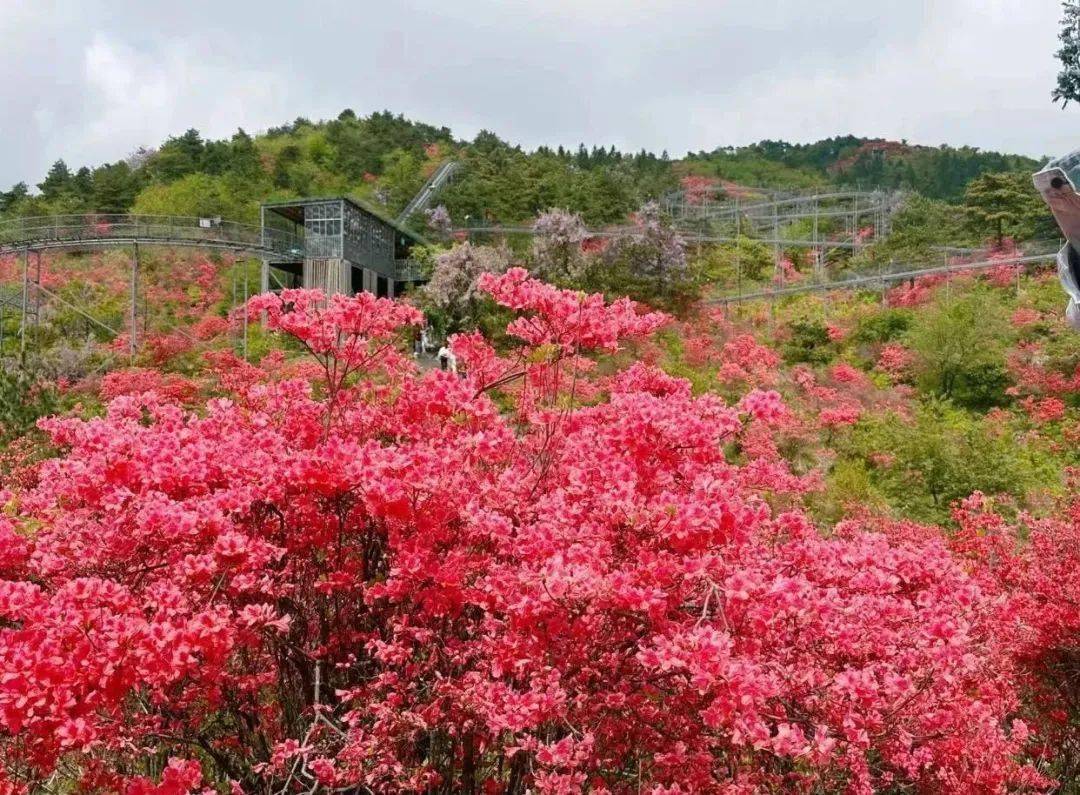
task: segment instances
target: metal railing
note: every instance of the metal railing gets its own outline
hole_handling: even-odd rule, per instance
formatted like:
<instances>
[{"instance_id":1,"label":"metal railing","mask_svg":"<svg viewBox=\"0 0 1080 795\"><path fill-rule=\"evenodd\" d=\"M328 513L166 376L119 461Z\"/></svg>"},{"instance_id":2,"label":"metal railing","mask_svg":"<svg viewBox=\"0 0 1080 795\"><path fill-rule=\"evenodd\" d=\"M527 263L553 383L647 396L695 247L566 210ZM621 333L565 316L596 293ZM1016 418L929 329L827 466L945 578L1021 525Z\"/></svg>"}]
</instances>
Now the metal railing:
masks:
<instances>
[{"instance_id":1,"label":"metal railing","mask_svg":"<svg viewBox=\"0 0 1080 795\"><path fill-rule=\"evenodd\" d=\"M19 218L0 222L0 255L25 249L76 248L86 245L119 245L130 242L227 249L250 252L255 254L303 259L303 240L285 231L215 218L126 214L78 214Z\"/></svg>"},{"instance_id":2,"label":"metal railing","mask_svg":"<svg viewBox=\"0 0 1080 795\"><path fill-rule=\"evenodd\" d=\"M423 280L426 276L420 263L416 260L412 258L400 259L395 261L395 280L400 281L413 282Z\"/></svg>"},{"instance_id":3,"label":"metal railing","mask_svg":"<svg viewBox=\"0 0 1080 795\"><path fill-rule=\"evenodd\" d=\"M448 160L440 165L396 219L397 224L404 224L415 213L427 207L433 198L453 175L462 167L460 161Z\"/></svg>"},{"instance_id":4,"label":"metal railing","mask_svg":"<svg viewBox=\"0 0 1080 795\"><path fill-rule=\"evenodd\" d=\"M794 248L851 249L867 248L868 243L849 239L822 237L814 240L779 237L730 234L724 235L699 233L691 231L677 230L683 243L734 243L743 241ZM493 235L539 235L534 226L478 225L452 228L451 234L462 233L467 236L488 234ZM611 238L632 237L642 234L637 227L610 227L605 229L595 230L586 230L586 236L592 238Z\"/></svg>"},{"instance_id":5,"label":"metal railing","mask_svg":"<svg viewBox=\"0 0 1080 795\"><path fill-rule=\"evenodd\" d=\"M969 262L956 262L933 266L920 267L905 263L893 263L874 272L868 271L849 273L840 277L820 280L809 280L792 285L753 289L725 295L717 295L704 300L710 304L729 304L747 301L768 300L816 292L825 292L886 289L889 285L936 276L955 276L986 271L1001 267L1017 268L1051 265L1056 261L1056 250L1052 252L1027 254L1010 257L992 257Z\"/></svg>"}]
</instances>

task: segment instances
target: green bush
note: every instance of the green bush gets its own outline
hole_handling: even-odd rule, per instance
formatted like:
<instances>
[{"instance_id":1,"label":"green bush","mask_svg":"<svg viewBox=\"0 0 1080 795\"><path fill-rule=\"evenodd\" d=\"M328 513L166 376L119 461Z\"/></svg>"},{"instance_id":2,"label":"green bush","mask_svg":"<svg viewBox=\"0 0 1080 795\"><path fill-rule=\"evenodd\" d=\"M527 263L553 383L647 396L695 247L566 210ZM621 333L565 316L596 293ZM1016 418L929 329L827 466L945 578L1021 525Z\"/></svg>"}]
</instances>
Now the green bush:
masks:
<instances>
[{"instance_id":1,"label":"green bush","mask_svg":"<svg viewBox=\"0 0 1080 795\"><path fill-rule=\"evenodd\" d=\"M786 362L793 364L797 363L824 364L832 360L836 352L834 344L830 339L825 325L816 321L796 321L789 324L790 335L783 345L783 354Z\"/></svg>"},{"instance_id":2,"label":"green bush","mask_svg":"<svg viewBox=\"0 0 1080 795\"><path fill-rule=\"evenodd\" d=\"M906 421L893 414L864 419L844 444L844 458L862 461L870 472L874 491L882 495L898 515L924 522L945 523L951 521L950 504L977 491L992 495L1011 495L1022 507L1035 490L1054 487L1059 480L1058 469L1045 451L1018 443L1013 433L996 431L982 419L944 401L933 399L919 405L912 420ZM874 454L890 456L892 460L885 464Z\"/></svg>"},{"instance_id":3,"label":"green bush","mask_svg":"<svg viewBox=\"0 0 1080 795\"><path fill-rule=\"evenodd\" d=\"M50 415L57 410L56 394L52 388L33 374L24 370L9 369L0 369L0 442L7 442L25 434L32 429L39 418Z\"/></svg>"},{"instance_id":4,"label":"green bush","mask_svg":"<svg viewBox=\"0 0 1080 795\"><path fill-rule=\"evenodd\" d=\"M986 408L1001 403L1008 384L1004 369L1005 351L1014 338L1014 331L1008 321L1001 299L990 290L978 288L957 297L942 299L918 313L905 341L915 353L917 383L924 393L950 399L973 408Z\"/></svg>"},{"instance_id":5,"label":"green bush","mask_svg":"<svg viewBox=\"0 0 1080 795\"><path fill-rule=\"evenodd\" d=\"M911 327L913 320L913 314L911 310L899 308L889 308L876 312L871 315L861 318L853 335L854 341L871 344L881 344L895 341L904 335Z\"/></svg>"}]
</instances>

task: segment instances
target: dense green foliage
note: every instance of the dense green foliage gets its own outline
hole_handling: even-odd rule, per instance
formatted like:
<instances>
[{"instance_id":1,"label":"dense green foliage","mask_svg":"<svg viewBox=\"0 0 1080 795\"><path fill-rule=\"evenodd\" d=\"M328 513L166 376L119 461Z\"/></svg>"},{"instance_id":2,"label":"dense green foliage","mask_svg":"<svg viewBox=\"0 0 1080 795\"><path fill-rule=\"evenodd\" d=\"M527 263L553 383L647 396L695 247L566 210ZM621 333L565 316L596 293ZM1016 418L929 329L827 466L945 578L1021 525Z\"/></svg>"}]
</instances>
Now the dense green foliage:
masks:
<instances>
[{"instance_id":1,"label":"dense green foliage","mask_svg":"<svg viewBox=\"0 0 1080 795\"><path fill-rule=\"evenodd\" d=\"M50 385L24 370L0 368L0 442L6 443L31 431L39 418L53 413L57 410L58 405L54 391Z\"/></svg>"},{"instance_id":2,"label":"dense green foliage","mask_svg":"<svg viewBox=\"0 0 1080 795\"><path fill-rule=\"evenodd\" d=\"M859 461L861 468L868 473L869 487L900 515L920 521L930 522L946 520L952 504L976 491L1013 497L1021 501L1029 490L1047 485L1052 472L1045 455L1019 448L1013 436L994 433L977 417L945 402L931 399L916 406L914 419L904 420L893 414L865 419L855 430L850 440L840 443L847 455ZM889 455L889 466L874 466L868 459L875 453Z\"/></svg>"},{"instance_id":3,"label":"dense green foliage","mask_svg":"<svg viewBox=\"0 0 1080 795\"><path fill-rule=\"evenodd\" d=\"M945 298L924 310L908 335L908 344L915 353L918 382L925 392L954 400L962 404L984 409L1002 402L1008 379L1004 370L1004 351L1012 340L1011 328L1000 304L984 291L973 290L957 298Z\"/></svg>"},{"instance_id":4,"label":"dense green foliage","mask_svg":"<svg viewBox=\"0 0 1080 795\"><path fill-rule=\"evenodd\" d=\"M1060 101L1064 107L1071 100L1080 102L1080 4L1074 0L1067 0L1062 3L1063 9L1060 27L1059 39L1061 45L1056 55L1061 64L1056 86L1052 93L1052 97L1055 102Z\"/></svg>"},{"instance_id":5,"label":"dense green foliage","mask_svg":"<svg viewBox=\"0 0 1080 795\"><path fill-rule=\"evenodd\" d=\"M861 138L849 135L826 139L810 144L792 144L781 141L765 141L746 147L719 149L714 152L688 156L687 162L693 164L695 173L705 173L731 180L778 187L811 187L830 183L911 190L931 198L952 201L962 200L966 186L971 180L985 173L1005 171L1024 171L1030 173L1038 168L1040 162L1028 157L982 151L973 147L929 147Z\"/></svg>"},{"instance_id":6,"label":"dense green foliage","mask_svg":"<svg viewBox=\"0 0 1080 795\"><path fill-rule=\"evenodd\" d=\"M932 199L961 202L972 179L994 172L1029 173L1040 165L1030 158L982 151L969 147L924 147L843 135L806 145L767 140L750 146L692 153L680 160L662 154L620 152L613 147L539 148L529 152L483 130L471 141L456 140L448 128L415 122L386 111L360 117L348 109L332 120L316 122L301 118L253 137L241 129L228 140L206 140L194 129L167 140L156 149L141 149L123 161L76 169L58 160L33 191L23 182L0 194L0 217L85 212L138 212L256 219L258 204L268 198L349 193L394 214L401 210L443 160L455 157L465 165L440 197L457 225L523 223L552 206L574 210L590 225L621 223L644 203L677 189L685 177L707 177L747 186L802 188L841 185L908 189ZM942 214L947 211L924 204L918 212Z\"/></svg>"}]
</instances>

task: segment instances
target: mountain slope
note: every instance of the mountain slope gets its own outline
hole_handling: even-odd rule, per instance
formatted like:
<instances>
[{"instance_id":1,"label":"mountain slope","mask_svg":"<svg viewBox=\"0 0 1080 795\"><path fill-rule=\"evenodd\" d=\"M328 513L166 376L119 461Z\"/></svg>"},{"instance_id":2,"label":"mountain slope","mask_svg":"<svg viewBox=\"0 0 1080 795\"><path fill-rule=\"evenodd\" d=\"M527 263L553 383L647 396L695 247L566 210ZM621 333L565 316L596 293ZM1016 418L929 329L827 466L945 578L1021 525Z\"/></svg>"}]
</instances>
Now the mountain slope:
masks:
<instances>
[{"instance_id":1,"label":"mountain slope","mask_svg":"<svg viewBox=\"0 0 1080 795\"><path fill-rule=\"evenodd\" d=\"M631 154L604 146L526 150L484 130L471 141L457 140L448 128L418 122L384 111L361 117L346 109L334 120L313 122L302 118L252 137L241 129L228 140L206 140L194 129L119 162L75 169L59 160L33 191L24 183L0 193L0 217L59 213L124 212L223 216L254 221L261 200L343 192L381 205L389 213L397 214L445 158L461 159L465 166L440 197L456 221L520 222L551 206L561 206L580 212L589 224L618 222L648 199L677 189L685 178L707 177L744 185L795 188L835 185L902 188L947 201L959 201L971 179L990 171L1034 171L1040 163L1030 158L963 147L926 147L844 135L804 145L770 140L743 147L722 147L676 159L643 151Z\"/></svg>"}]
</instances>

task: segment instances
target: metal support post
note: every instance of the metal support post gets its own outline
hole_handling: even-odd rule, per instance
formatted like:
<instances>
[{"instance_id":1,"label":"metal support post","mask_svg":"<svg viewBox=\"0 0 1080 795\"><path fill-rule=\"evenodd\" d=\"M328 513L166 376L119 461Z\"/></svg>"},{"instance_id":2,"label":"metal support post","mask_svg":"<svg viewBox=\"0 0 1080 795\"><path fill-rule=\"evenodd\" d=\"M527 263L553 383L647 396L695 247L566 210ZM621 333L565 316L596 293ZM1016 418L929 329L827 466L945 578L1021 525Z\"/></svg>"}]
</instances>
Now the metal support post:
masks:
<instances>
[{"instance_id":1,"label":"metal support post","mask_svg":"<svg viewBox=\"0 0 1080 795\"><path fill-rule=\"evenodd\" d=\"M784 284L783 272L780 266L779 225L778 212L778 206L774 202L773 207L773 229L774 251L774 262L775 274L779 276L779 286L783 288Z\"/></svg>"},{"instance_id":2,"label":"metal support post","mask_svg":"<svg viewBox=\"0 0 1080 795\"><path fill-rule=\"evenodd\" d=\"M739 212L739 198L736 194L735 201L736 239L735 252L737 292L740 296L742 292L741 269L741 220Z\"/></svg>"},{"instance_id":3,"label":"metal support post","mask_svg":"<svg viewBox=\"0 0 1080 795\"><path fill-rule=\"evenodd\" d=\"M244 273L244 292L243 325L243 357L246 362L248 358L248 318L249 282L249 269L250 262L245 262Z\"/></svg>"},{"instance_id":4,"label":"metal support post","mask_svg":"<svg viewBox=\"0 0 1080 795\"><path fill-rule=\"evenodd\" d=\"M130 359L134 360L138 342L137 332L139 261L139 251L138 246L136 242L133 246L133 254L131 266L130 301L130 319L129 352Z\"/></svg>"},{"instance_id":5,"label":"metal support post","mask_svg":"<svg viewBox=\"0 0 1080 795\"><path fill-rule=\"evenodd\" d=\"M853 251L856 255L859 250L859 223L858 200L858 194L854 193L852 200L852 235Z\"/></svg>"},{"instance_id":6,"label":"metal support post","mask_svg":"<svg viewBox=\"0 0 1080 795\"><path fill-rule=\"evenodd\" d=\"M21 305L20 330L20 358L25 360L26 342L26 335L27 315L29 294L29 268L28 261L29 253L28 249L24 248L22 253L23 269L23 283Z\"/></svg>"},{"instance_id":7,"label":"metal support post","mask_svg":"<svg viewBox=\"0 0 1080 795\"><path fill-rule=\"evenodd\" d=\"M40 250L35 252L34 305L34 325L35 329L39 327L40 322L41 304L41 289L40 291L42 266L41 263L42 253Z\"/></svg>"}]
</instances>

